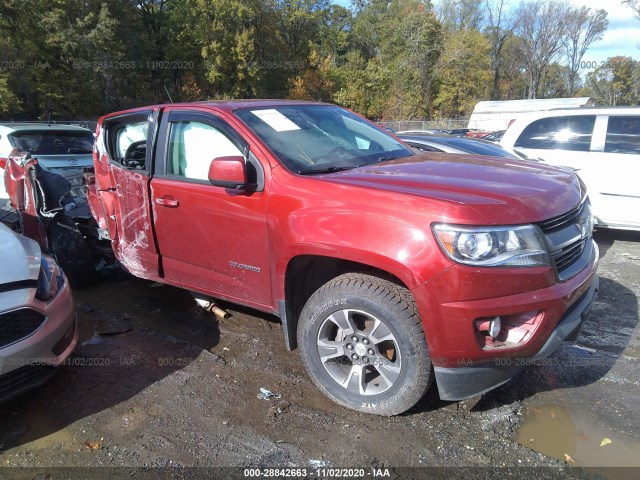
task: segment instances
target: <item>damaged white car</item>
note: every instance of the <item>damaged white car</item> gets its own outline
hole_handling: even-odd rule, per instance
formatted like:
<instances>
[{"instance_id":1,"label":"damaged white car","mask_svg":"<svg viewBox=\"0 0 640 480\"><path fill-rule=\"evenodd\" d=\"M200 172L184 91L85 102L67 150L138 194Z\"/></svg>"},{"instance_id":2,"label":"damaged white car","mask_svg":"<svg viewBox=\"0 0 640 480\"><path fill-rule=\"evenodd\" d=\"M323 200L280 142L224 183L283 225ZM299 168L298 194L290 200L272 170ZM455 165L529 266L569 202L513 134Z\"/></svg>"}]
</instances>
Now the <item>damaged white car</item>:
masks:
<instances>
[{"instance_id":1,"label":"damaged white car","mask_svg":"<svg viewBox=\"0 0 640 480\"><path fill-rule=\"evenodd\" d=\"M0 402L6 401L42 384L55 374L76 347L78 336L75 308L71 291L65 276L52 257L43 254L35 241L15 233L0 223L0 321Z\"/></svg>"}]
</instances>

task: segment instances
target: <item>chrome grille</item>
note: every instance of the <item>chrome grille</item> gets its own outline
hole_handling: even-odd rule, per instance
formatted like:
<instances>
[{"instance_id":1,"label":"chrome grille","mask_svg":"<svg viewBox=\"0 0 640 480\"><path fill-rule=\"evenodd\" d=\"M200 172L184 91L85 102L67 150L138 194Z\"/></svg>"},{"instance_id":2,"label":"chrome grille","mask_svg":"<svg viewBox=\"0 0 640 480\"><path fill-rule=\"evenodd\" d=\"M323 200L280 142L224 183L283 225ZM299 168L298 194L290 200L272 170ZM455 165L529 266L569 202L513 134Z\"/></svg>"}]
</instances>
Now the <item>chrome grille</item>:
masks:
<instances>
[{"instance_id":1,"label":"chrome grille","mask_svg":"<svg viewBox=\"0 0 640 480\"><path fill-rule=\"evenodd\" d=\"M4 347L31 335L36 332L44 322L46 317L35 310L24 308L0 315L0 348Z\"/></svg>"},{"instance_id":2,"label":"chrome grille","mask_svg":"<svg viewBox=\"0 0 640 480\"><path fill-rule=\"evenodd\" d=\"M562 249L560 253L553 256L556 268L558 272L562 272L580 258L585 246L586 240L588 239L584 238Z\"/></svg>"},{"instance_id":3,"label":"chrome grille","mask_svg":"<svg viewBox=\"0 0 640 480\"><path fill-rule=\"evenodd\" d=\"M584 202L579 205L573 209L565 213L542 222L539 225L545 234L546 233L562 229L564 227L576 223L581 214L583 209L587 202Z\"/></svg>"},{"instance_id":4,"label":"chrome grille","mask_svg":"<svg viewBox=\"0 0 640 480\"><path fill-rule=\"evenodd\" d=\"M539 223L538 225L545 235L553 265L559 280L564 281L572 277L587 266L593 253L593 248L591 239L592 221L591 206L587 200L565 213Z\"/></svg>"}]
</instances>

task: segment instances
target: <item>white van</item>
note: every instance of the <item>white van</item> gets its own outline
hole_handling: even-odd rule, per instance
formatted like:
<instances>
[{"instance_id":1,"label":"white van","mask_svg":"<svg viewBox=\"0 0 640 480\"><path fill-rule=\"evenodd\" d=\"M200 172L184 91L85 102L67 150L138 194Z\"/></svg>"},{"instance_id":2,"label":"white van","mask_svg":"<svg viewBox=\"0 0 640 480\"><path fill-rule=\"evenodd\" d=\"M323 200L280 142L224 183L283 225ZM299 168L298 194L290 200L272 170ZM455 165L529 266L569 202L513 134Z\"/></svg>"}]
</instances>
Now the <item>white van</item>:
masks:
<instances>
[{"instance_id":1,"label":"white van","mask_svg":"<svg viewBox=\"0 0 640 480\"><path fill-rule=\"evenodd\" d=\"M636 230L640 230L640 107L618 107L614 108L587 108L546 111L523 115L510 126L500 142L503 147L513 149L533 158L539 158L551 164L569 167L576 171L587 186L598 225L602 227Z\"/></svg>"},{"instance_id":2,"label":"white van","mask_svg":"<svg viewBox=\"0 0 640 480\"><path fill-rule=\"evenodd\" d=\"M588 107L594 105L593 100L589 97L572 98L534 99L495 101L482 101L477 103L468 122L468 128L473 129L479 129L485 131L495 131L506 130L516 119L521 117L524 113L547 111L554 109L567 109Z\"/></svg>"}]
</instances>

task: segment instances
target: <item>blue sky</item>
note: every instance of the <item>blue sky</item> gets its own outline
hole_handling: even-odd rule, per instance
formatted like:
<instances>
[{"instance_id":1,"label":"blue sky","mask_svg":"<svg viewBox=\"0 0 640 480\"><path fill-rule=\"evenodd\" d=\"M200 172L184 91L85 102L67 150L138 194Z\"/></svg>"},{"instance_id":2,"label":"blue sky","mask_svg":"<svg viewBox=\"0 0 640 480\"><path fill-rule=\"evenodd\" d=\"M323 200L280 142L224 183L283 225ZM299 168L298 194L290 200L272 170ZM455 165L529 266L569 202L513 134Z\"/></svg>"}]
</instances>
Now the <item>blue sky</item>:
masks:
<instances>
[{"instance_id":1,"label":"blue sky","mask_svg":"<svg viewBox=\"0 0 640 480\"><path fill-rule=\"evenodd\" d=\"M610 0L606 2L599 0L567 0L577 6L586 6L593 9L603 8L608 12L609 26L602 40L595 42L583 57L583 61L590 61L601 62L612 56L621 55L629 56L640 61L640 19L634 16L634 12L628 7L621 4L619 0ZM334 0L334 3L348 7L350 6L350 0ZM435 4L438 0L432 0ZM514 5L518 2L513 0Z\"/></svg>"},{"instance_id":2,"label":"blue sky","mask_svg":"<svg viewBox=\"0 0 640 480\"><path fill-rule=\"evenodd\" d=\"M640 19L634 16L634 12L627 6L621 4L619 0L611 0L608 2L602 2L602 0L569 0L575 5L579 6L584 5L593 9L602 8L608 12L609 25L602 40L594 43L585 55L583 60L588 60L603 61L612 56L621 55L629 56L640 61Z\"/></svg>"}]
</instances>

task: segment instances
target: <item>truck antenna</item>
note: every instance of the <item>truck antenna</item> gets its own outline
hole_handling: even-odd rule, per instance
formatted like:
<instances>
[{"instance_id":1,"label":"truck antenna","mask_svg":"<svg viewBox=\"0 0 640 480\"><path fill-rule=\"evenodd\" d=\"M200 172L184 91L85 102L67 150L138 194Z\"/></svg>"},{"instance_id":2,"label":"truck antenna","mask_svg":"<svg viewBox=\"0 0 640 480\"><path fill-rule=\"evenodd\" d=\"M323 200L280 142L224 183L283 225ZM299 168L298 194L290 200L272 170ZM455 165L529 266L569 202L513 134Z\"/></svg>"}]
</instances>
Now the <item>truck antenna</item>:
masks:
<instances>
[{"instance_id":1,"label":"truck antenna","mask_svg":"<svg viewBox=\"0 0 640 480\"><path fill-rule=\"evenodd\" d=\"M174 103L168 90L165 84L163 82L163 86L168 97L169 97L170 103Z\"/></svg>"}]
</instances>

